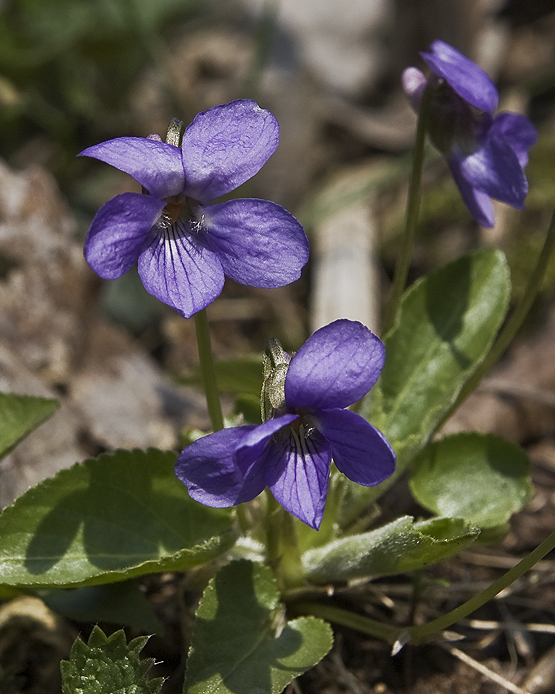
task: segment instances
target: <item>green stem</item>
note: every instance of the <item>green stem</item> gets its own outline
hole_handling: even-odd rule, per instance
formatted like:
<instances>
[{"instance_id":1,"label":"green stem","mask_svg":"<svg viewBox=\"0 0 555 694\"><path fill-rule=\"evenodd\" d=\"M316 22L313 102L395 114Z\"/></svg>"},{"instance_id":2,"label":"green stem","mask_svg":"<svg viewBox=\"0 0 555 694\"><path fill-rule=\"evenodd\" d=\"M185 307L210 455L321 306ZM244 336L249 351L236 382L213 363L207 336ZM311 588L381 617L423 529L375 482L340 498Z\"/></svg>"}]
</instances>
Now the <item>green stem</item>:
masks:
<instances>
[{"instance_id":1,"label":"green stem","mask_svg":"<svg viewBox=\"0 0 555 694\"><path fill-rule=\"evenodd\" d=\"M267 537L266 541L267 561L275 573L282 592L297 587L303 583L303 572L297 538L293 517L275 499L268 488L266 490L267 512Z\"/></svg>"},{"instance_id":2,"label":"green stem","mask_svg":"<svg viewBox=\"0 0 555 694\"><path fill-rule=\"evenodd\" d=\"M265 490L267 508L266 519L267 526L266 529L266 556L268 564L275 570L277 567L281 558L280 537L280 531L279 504L274 498L269 489Z\"/></svg>"},{"instance_id":3,"label":"green stem","mask_svg":"<svg viewBox=\"0 0 555 694\"><path fill-rule=\"evenodd\" d=\"M407 205L406 220L401 250L397 260L390 297L382 328L382 335L386 334L394 325L399 304L405 287L411 260L419 213L421 194L421 179L424 160L425 143L430 97L430 89L426 88L423 95L419 111L411 174L409 182Z\"/></svg>"},{"instance_id":4,"label":"green stem","mask_svg":"<svg viewBox=\"0 0 555 694\"><path fill-rule=\"evenodd\" d=\"M399 635L399 628L385 624L376 620L339 608L315 602L301 602L290 605L290 611L296 614L309 614L356 630L360 632L386 641L393 644L397 639Z\"/></svg>"},{"instance_id":5,"label":"green stem","mask_svg":"<svg viewBox=\"0 0 555 694\"><path fill-rule=\"evenodd\" d=\"M482 378L489 372L511 343L523 324L540 289L546 269L555 248L555 211L553 212L544 244L533 271L528 280L524 293L492 348L483 361L462 388L455 402L437 427L440 428L443 424L476 387Z\"/></svg>"},{"instance_id":6,"label":"green stem","mask_svg":"<svg viewBox=\"0 0 555 694\"><path fill-rule=\"evenodd\" d=\"M310 614L357 630L368 635L383 639L392 644L397 641L408 642L415 644L422 643L466 617L497 595L529 570L549 552L555 548L555 530L543 542L517 564L483 591L453 610L426 624L409 627L399 627L388 625L373 619L331 606L318 603L308 602L292 603L289 609L297 614Z\"/></svg>"},{"instance_id":7,"label":"green stem","mask_svg":"<svg viewBox=\"0 0 555 694\"><path fill-rule=\"evenodd\" d=\"M408 628L411 638L411 642L422 642L432 635L447 628L470 614L493 598L528 571L550 551L555 547L555 531L553 531L543 542L513 567L483 591L453 610L426 624Z\"/></svg>"},{"instance_id":8,"label":"green stem","mask_svg":"<svg viewBox=\"0 0 555 694\"><path fill-rule=\"evenodd\" d=\"M219 394L211 345L210 335L206 311L207 310L203 309L194 315L201 374L203 381L206 397L208 409L214 431L220 430L224 428L224 424Z\"/></svg>"}]
</instances>

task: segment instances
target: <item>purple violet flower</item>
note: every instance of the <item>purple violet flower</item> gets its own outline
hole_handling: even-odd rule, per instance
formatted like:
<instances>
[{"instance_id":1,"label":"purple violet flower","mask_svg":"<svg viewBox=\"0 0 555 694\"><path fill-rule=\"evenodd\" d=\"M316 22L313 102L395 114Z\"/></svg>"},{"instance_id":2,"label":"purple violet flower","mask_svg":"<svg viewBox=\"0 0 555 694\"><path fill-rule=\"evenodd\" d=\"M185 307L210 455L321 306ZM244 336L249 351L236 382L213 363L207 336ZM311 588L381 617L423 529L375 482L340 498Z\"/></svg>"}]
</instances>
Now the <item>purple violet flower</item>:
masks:
<instances>
[{"instance_id":1,"label":"purple violet flower","mask_svg":"<svg viewBox=\"0 0 555 694\"><path fill-rule=\"evenodd\" d=\"M248 425L221 430L197 440L182 451L176 465L176 475L187 487L192 498L208 506L228 507L252 500L267 487L282 506L313 528L318 529L322 519L328 488L331 460L351 480L365 486L376 485L392 474L395 467L395 454L384 436L361 416L344 408L363 397L376 383L384 363L385 349L380 339L361 323L340 319L316 331L292 358L281 350L285 357L272 371L270 378L281 385L282 397L273 396L268 419L260 425Z\"/></svg>"},{"instance_id":2,"label":"purple violet flower","mask_svg":"<svg viewBox=\"0 0 555 694\"><path fill-rule=\"evenodd\" d=\"M528 183L523 170L528 161L528 150L537 141L537 132L529 120L523 115L503 112L493 117L498 104L498 91L488 75L474 63L442 40L431 43L430 51L420 53L433 74L428 78L415 67L407 68L403 74L403 88L413 108L418 111L426 85L432 91L429 112L428 132L433 143L444 155L464 201L475 220L482 226L492 227L494 223L493 198L522 210L528 190Z\"/></svg>"},{"instance_id":3,"label":"purple violet flower","mask_svg":"<svg viewBox=\"0 0 555 694\"><path fill-rule=\"evenodd\" d=\"M215 198L229 193L256 174L277 148L280 128L274 116L250 100L236 100L198 114L184 132L181 147L162 142L158 136L117 138L88 148L80 154L101 160L131 175L148 194L124 193L108 201L94 217L85 242L85 257L92 269L105 280L123 276L138 260L138 271L146 290L188 318L211 303L222 291L225 275L242 284L268 288L283 286L297 279L308 258L308 241L301 225L290 213L275 203L257 199L236 199L208 206Z\"/></svg>"}]
</instances>

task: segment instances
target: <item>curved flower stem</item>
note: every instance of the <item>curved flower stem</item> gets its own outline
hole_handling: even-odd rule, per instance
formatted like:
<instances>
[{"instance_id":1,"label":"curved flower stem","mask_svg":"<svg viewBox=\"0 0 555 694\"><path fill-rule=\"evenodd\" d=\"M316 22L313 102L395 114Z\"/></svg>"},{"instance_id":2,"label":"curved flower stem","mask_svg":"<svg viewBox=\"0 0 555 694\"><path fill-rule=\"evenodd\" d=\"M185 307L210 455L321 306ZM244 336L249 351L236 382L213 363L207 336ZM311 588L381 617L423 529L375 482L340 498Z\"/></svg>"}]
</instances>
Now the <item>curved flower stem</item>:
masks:
<instances>
[{"instance_id":1,"label":"curved flower stem","mask_svg":"<svg viewBox=\"0 0 555 694\"><path fill-rule=\"evenodd\" d=\"M208 409L214 431L220 430L224 428L224 424L216 376L209 329L206 310L204 309L194 315L201 374L203 381L206 397Z\"/></svg>"},{"instance_id":2,"label":"curved flower stem","mask_svg":"<svg viewBox=\"0 0 555 694\"><path fill-rule=\"evenodd\" d=\"M386 334L393 327L401 297L404 291L409 270L419 214L421 194L421 179L424 160L424 150L431 90L426 87L420 104L415 143L413 153L412 171L410 175L405 226L401 250L396 263L391 293L382 328L382 335Z\"/></svg>"},{"instance_id":3,"label":"curved flower stem","mask_svg":"<svg viewBox=\"0 0 555 694\"><path fill-rule=\"evenodd\" d=\"M543 542L513 567L483 591L453 610L426 624L415 626L408 629L411 637L411 642L416 643L424 641L430 636L449 627L456 622L464 618L493 598L528 571L549 552L555 547L555 531L553 531Z\"/></svg>"},{"instance_id":4,"label":"curved flower stem","mask_svg":"<svg viewBox=\"0 0 555 694\"><path fill-rule=\"evenodd\" d=\"M542 543L502 576L480 593L451 611L426 624L409 627L399 627L388 625L373 619L331 606L312 602L303 602L291 604L291 610L299 614L310 614L357 630L368 635L381 638L393 644L396 642L417 644L424 642L467 616L493 598L528 571L549 552L555 548L555 531L553 531Z\"/></svg>"},{"instance_id":5,"label":"curved flower stem","mask_svg":"<svg viewBox=\"0 0 555 694\"><path fill-rule=\"evenodd\" d=\"M400 631L399 627L388 625L365 616L353 613L344 609L316 602L303 602L291 604L289 608L293 614L308 614L354 629L367 635L382 639L392 644L397 640Z\"/></svg>"},{"instance_id":6,"label":"curved flower stem","mask_svg":"<svg viewBox=\"0 0 555 694\"><path fill-rule=\"evenodd\" d=\"M524 293L515 308L512 315L499 335L497 340L483 361L464 385L454 403L437 427L439 429L443 424L477 386L480 381L496 363L508 347L520 329L529 312L541 286L547 266L555 248L555 210L552 215L544 244L537 260L536 265L528 280Z\"/></svg>"}]
</instances>

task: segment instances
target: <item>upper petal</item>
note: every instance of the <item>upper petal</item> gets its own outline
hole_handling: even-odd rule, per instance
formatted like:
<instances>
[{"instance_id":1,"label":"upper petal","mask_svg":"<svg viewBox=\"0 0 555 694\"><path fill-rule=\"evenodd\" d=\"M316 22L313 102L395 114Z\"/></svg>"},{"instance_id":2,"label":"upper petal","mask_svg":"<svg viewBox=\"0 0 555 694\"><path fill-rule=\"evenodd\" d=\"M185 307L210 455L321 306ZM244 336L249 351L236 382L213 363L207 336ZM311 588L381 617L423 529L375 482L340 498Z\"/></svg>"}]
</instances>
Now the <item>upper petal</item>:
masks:
<instances>
[{"instance_id":1,"label":"upper petal","mask_svg":"<svg viewBox=\"0 0 555 694\"><path fill-rule=\"evenodd\" d=\"M136 262L143 247L149 231L157 220L164 206L164 202L152 196L130 193L124 193L108 201L95 215L85 241L84 254L88 264L103 279L115 279L126 273Z\"/></svg>"},{"instance_id":2,"label":"upper petal","mask_svg":"<svg viewBox=\"0 0 555 694\"><path fill-rule=\"evenodd\" d=\"M499 137L503 138L515 152L518 158L521 167L525 167L528 162L528 151L532 145L534 145L538 138L538 134L535 128L527 117L520 114L502 112L495 117L490 128L490 136Z\"/></svg>"},{"instance_id":3,"label":"upper petal","mask_svg":"<svg viewBox=\"0 0 555 694\"><path fill-rule=\"evenodd\" d=\"M307 263L309 251L307 238L301 225L292 215L279 205L268 201L255 199L239 199L203 208L205 228L210 232L210 245L217 252L226 275L239 283L251 286L269 288L280 287L299 279L302 267Z\"/></svg>"},{"instance_id":4,"label":"upper petal","mask_svg":"<svg viewBox=\"0 0 555 694\"><path fill-rule=\"evenodd\" d=\"M385 348L380 339L361 323L344 319L340 319L318 330L308 339L291 360L285 382L285 399L288 407L322 409L346 407L364 396L372 387L379 377L385 358Z\"/></svg>"},{"instance_id":5,"label":"upper petal","mask_svg":"<svg viewBox=\"0 0 555 694\"><path fill-rule=\"evenodd\" d=\"M143 250L139 258L138 271L145 288L149 292L187 318L210 304L221 292L224 282L224 274L219 260L216 254L205 246L200 236L191 231L185 223L179 221L169 228L158 228L150 234L148 244Z\"/></svg>"},{"instance_id":6,"label":"upper petal","mask_svg":"<svg viewBox=\"0 0 555 694\"><path fill-rule=\"evenodd\" d=\"M254 475L246 479L244 472L235 463L235 452L245 438L258 427L252 425L221 430L197 440L182 451L177 461L175 469L178 479L187 486L190 496L201 503L215 507L227 507L240 503L239 498L245 501L253 499L266 487L264 476ZM256 462L256 451L253 451L253 456L248 467L252 467Z\"/></svg>"},{"instance_id":7,"label":"upper petal","mask_svg":"<svg viewBox=\"0 0 555 694\"><path fill-rule=\"evenodd\" d=\"M460 171L460 163L456 158L451 158L447 160L455 182L460 192L464 202L475 220L478 224L484 227L494 227L494 209L490 197L485 193L473 187L462 175Z\"/></svg>"},{"instance_id":8,"label":"upper petal","mask_svg":"<svg viewBox=\"0 0 555 694\"><path fill-rule=\"evenodd\" d=\"M528 183L516 153L508 143L490 130L486 139L482 146L472 154L459 160L459 168L462 176L474 187L493 198L506 203L518 209L523 209L525 200L528 190Z\"/></svg>"},{"instance_id":9,"label":"upper petal","mask_svg":"<svg viewBox=\"0 0 555 694\"><path fill-rule=\"evenodd\" d=\"M365 486L372 486L378 484L391 475L395 469L395 453L381 432L359 415L348 410L333 410L321 411L315 414L320 430L330 445L333 459L337 468L351 480Z\"/></svg>"},{"instance_id":10,"label":"upper petal","mask_svg":"<svg viewBox=\"0 0 555 694\"><path fill-rule=\"evenodd\" d=\"M315 429L307 436L297 432L290 428L287 436L279 437L277 441L272 441L265 451L264 458L268 486L276 499L285 509L316 530L319 528L323 515L329 483L331 453L328 444L319 432Z\"/></svg>"},{"instance_id":11,"label":"upper petal","mask_svg":"<svg viewBox=\"0 0 555 694\"><path fill-rule=\"evenodd\" d=\"M253 100L236 100L224 105L216 106L197 115L185 131L182 142L183 157L186 179L186 195L205 204L233 190L256 174L277 148L279 137L279 125L273 114L261 108Z\"/></svg>"},{"instance_id":12,"label":"upper petal","mask_svg":"<svg viewBox=\"0 0 555 694\"><path fill-rule=\"evenodd\" d=\"M468 103L492 115L498 104L498 92L490 77L477 65L445 42L437 40L430 45L431 52L422 52L421 55L433 72L446 80L453 89Z\"/></svg>"},{"instance_id":13,"label":"upper petal","mask_svg":"<svg viewBox=\"0 0 555 694\"><path fill-rule=\"evenodd\" d=\"M153 195L159 198L165 198L180 193L183 189L185 179L181 151L178 147L150 139L135 137L121 137L95 145L84 150L77 156L86 156L95 158L111 165L129 174Z\"/></svg>"}]
</instances>

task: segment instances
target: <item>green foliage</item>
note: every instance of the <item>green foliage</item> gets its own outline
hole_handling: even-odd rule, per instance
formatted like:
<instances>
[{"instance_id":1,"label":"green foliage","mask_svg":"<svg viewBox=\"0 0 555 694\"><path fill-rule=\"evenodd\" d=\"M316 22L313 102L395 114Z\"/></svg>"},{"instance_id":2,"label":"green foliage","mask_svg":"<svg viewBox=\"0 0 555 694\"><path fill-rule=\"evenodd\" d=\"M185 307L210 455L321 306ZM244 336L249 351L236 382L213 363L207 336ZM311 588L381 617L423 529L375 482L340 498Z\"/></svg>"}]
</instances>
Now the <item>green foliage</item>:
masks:
<instances>
[{"instance_id":1,"label":"green foliage","mask_svg":"<svg viewBox=\"0 0 555 694\"><path fill-rule=\"evenodd\" d=\"M0 457L5 455L27 435L58 409L59 404L56 400L24 395L0 393Z\"/></svg>"},{"instance_id":2,"label":"green foliage","mask_svg":"<svg viewBox=\"0 0 555 694\"><path fill-rule=\"evenodd\" d=\"M287 622L283 606L279 604L279 592L272 572L268 567L241 560L226 566L211 580L203 595L197 613L183 691L187 694L279 694L293 679L318 663L332 647L332 633L328 624L314 617L303 617Z\"/></svg>"},{"instance_id":3,"label":"green foliage","mask_svg":"<svg viewBox=\"0 0 555 694\"><path fill-rule=\"evenodd\" d=\"M236 358L218 360L215 364L215 369L220 390L231 393L244 394L255 396L259 400L263 382L262 375L262 354L254 354ZM190 378L184 379L184 383L192 385L202 386L202 378L199 370Z\"/></svg>"},{"instance_id":4,"label":"green foliage","mask_svg":"<svg viewBox=\"0 0 555 694\"><path fill-rule=\"evenodd\" d=\"M18 499L0 515L0 574L2 583L10 585L64 587L112 582L147 573L187 569L214 558L229 548L235 538L232 528L232 511L225 509L211 509L190 499L185 488L174 475L175 453L150 450L119 451L80 463L41 483Z\"/></svg>"},{"instance_id":5,"label":"green foliage","mask_svg":"<svg viewBox=\"0 0 555 694\"><path fill-rule=\"evenodd\" d=\"M510 295L510 280L506 260L501 250L486 248L468 254L414 283L403 295L395 327L385 336L386 360L378 383L363 400L360 413L385 434L395 451L397 458L396 473L377 487L363 488L349 481L345 485L340 521L342 528L348 527L370 503L381 495L407 467L417 453L423 448L449 411L461 389L488 353L506 313Z\"/></svg>"},{"instance_id":6,"label":"green foliage","mask_svg":"<svg viewBox=\"0 0 555 694\"><path fill-rule=\"evenodd\" d=\"M159 694L164 678L147 679L147 673L154 663L154 658L139 659L139 654L146 644L148 637L138 637L127 643L122 629L107 637L99 627L95 626L92 631L87 644L78 637L71 648L70 661L61 661L62 681L62 694Z\"/></svg>"},{"instance_id":7,"label":"green foliage","mask_svg":"<svg viewBox=\"0 0 555 694\"><path fill-rule=\"evenodd\" d=\"M408 516L404 516L376 530L339 539L324 546L305 552L302 558L303 567L307 578L314 583L323 584L366 577L375 577L403 573L434 564L459 552L479 535L479 528L459 518L437 518L416 523Z\"/></svg>"},{"instance_id":8,"label":"green foliage","mask_svg":"<svg viewBox=\"0 0 555 694\"><path fill-rule=\"evenodd\" d=\"M416 460L410 482L411 491L420 504L437 514L454 517L460 517L485 529L490 529L506 524L513 513L522 509L533 493L529 472L529 462L526 454L521 448L498 436L473 432L449 436L428 446Z\"/></svg>"},{"instance_id":9,"label":"green foliage","mask_svg":"<svg viewBox=\"0 0 555 694\"><path fill-rule=\"evenodd\" d=\"M263 381L262 374L262 354L253 354L240 357L218 360L215 364L215 370L219 389L223 392L235 394L235 413L239 414L244 418L240 423L250 423L257 424L261 423L260 408L260 400ZM199 368L190 378L182 378L180 382L202 388L202 379Z\"/></svg>"},{"instance_id":10,"label":"green foliage","mask_svg":"<svg viewBox=\"0 0 555 694\"><path fill-rule=\"evenodd\" d=\"M202 5L200 0L53 0L13 0L0 13L0 100L3 106L0 112L0 134L4 143L3 156L9 157L38 135L51 142L53 146L52 164L60 181L72 185L74 172L85 164L75 159L75 153L94 142L121 134L129 125L128 97L142 70L150 63L159 63L164 48L162 35L178 21L189 19Z\"/></svg>"},{"instance_id":11,"label":"green foliage","mask_svg":"<svg viewBox=\"0 0 555 694\"><path fill-rule=\"evenodd\" d=\"M488 352L506 313L510 294L510 281L505 257L498 249L486 248L467 255L416 282L404 295L396 326L385 338L386 360L379 383L364 400L362 413L386 435L396 451L399 471L403 470L415 453L422 448L450 408L464 384Z\"/></svg>"},{"instance_id":12,"label":"green foliage","mask_svg":"<svg viewBox=\"0 0 555 694\"><path fill-rule=\"evenodd\" d=\"M163 633L164 625L157 617L152 606L139 586L136 580L132 580L109 584L83 587L72 589L55 589L47 591L42 590L38 593L45 604L54 611L72 620L84 623L92 623L103 622L125 626L129 626L141 632L152 633Z\"/></svg>"}]
</instances>

